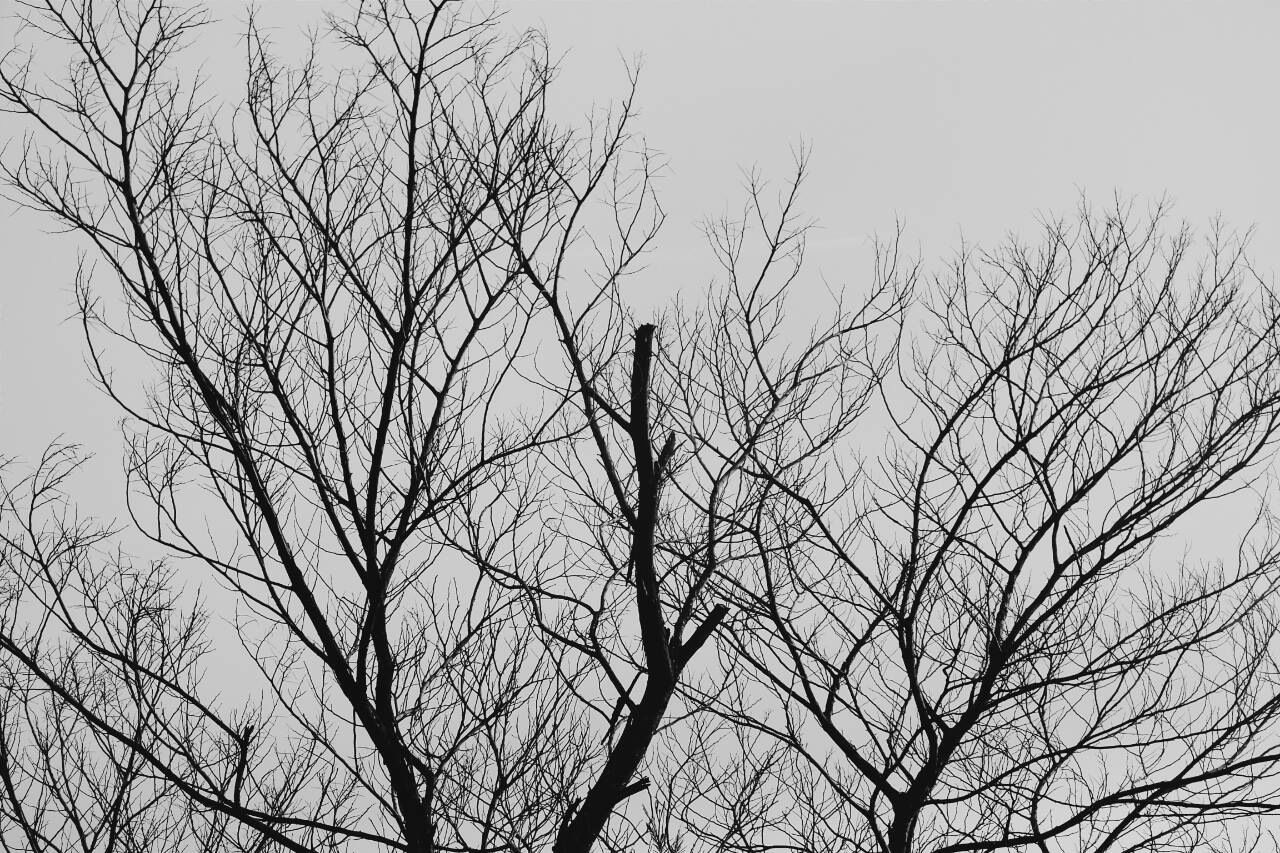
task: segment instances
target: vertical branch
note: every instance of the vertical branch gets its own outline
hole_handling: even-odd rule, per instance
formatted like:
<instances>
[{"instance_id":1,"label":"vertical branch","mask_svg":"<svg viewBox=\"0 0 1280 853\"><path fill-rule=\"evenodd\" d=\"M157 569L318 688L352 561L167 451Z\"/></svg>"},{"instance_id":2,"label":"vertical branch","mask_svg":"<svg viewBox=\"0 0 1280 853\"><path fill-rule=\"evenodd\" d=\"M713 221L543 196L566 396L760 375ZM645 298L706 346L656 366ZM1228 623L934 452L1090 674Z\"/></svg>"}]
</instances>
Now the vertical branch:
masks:
<instances>
[{"instance_id":1,"label":"vertical branch","mask_svg":"<svg viewBox=\"0 0 1280 853\"><path fill-rule=\"evenodd\" d=\"M583 853L590 850L619 803L650 786L647 777L632 781L660 727L684 666L728 611L722 606L717 606L684 646L673 640L662 611L661 590L656 564L656 539L662 484L674 452L674 436L670 436L655 455L652 433L651 381L655 325L644 324L635 329L628 427L636 473L635 521L632 532L631 558L635 590L635 605L645 663L645 687L601 771L579 807L564 824L554 846L556 853Z\"/></svg>"}]
</instances>

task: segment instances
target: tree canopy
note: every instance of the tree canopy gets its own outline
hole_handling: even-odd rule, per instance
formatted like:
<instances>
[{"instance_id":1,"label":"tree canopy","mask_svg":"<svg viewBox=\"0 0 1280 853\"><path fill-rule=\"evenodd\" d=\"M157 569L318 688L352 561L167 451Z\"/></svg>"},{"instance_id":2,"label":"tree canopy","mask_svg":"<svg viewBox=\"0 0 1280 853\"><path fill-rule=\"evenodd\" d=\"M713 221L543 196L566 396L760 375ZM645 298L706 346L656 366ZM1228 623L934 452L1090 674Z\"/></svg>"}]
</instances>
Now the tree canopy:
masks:
<instances>
[{"instance_id":1,"label":"tree canopy","mask_svg":"<svg viewBox=\"0 0 1280 853\"><path fill-rule=\"evenodd\" d=\"M605 850L1104 851L1234 849L1259 840L1276 805L1280 676L1272 646L1280 552L1264 492L1280 423L1280 304L1229 230L1198 237L1160 205L1089 206L989 251L966 249L935 273L883 240L870 269L846 269L813 323L797 320L808 222L800 211L806 158L780 183L752 176L740 214L707 225L717 277L655 318L630 307L663 221L653 156L635 131L637 88L574 124L548 107L557 72L545 40L469 3L356 2L298 60L281 58L253 21L246 32L243 100L217 105L181 63L205 15L190 5L50 0L26 4L25 43L0 65L0 102L29 119L32 133L4 162L12 195L75 235L89 252L75 284L92 373L126 415L127 516L162 557L126 555L109 528L74 512L75 448L54 445L35 466L7 465L0 494L0 844L23 851L408 851ZM1213 536L1216 559L1181 557L1167 546L1209 506L1226 499L1255 519L1241 539ZM51 76L30 61L37 48L66 60Z\"/></svg>"}]
</instances>

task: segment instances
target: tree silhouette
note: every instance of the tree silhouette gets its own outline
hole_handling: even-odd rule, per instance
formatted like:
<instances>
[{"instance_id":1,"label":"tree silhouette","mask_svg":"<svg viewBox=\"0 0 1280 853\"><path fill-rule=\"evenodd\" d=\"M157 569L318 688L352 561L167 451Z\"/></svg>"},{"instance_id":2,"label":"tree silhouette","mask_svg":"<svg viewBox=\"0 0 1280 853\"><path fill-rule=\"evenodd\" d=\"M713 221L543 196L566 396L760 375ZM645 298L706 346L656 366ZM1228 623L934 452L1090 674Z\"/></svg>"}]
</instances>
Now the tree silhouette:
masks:
<instances>
[{"instance_id":1,"label":"tree silhouette","mask_svg":"<svg viewBox=\"0 0 1280 853\"><path fill-rule=\"evenodd\" d=\"M5 167L16 196L89 242L98 263L81 265L77 289L93 374L127 415L127 513L165 557L151 562L113 550L113 531L76 517L68 484L79 454L56 446L28 474L10 466L0 498L4 607L0 625L0 843L17 850L691 850L1165 850L1239 843L1275 800L1277 671L1270 645L1278 554L1263 503L1231 562L1178 561L1163 539L1216 499L1257 493L1280 417L1276 300L1231 238L1218 232L1195 270L1190 233L1124 206L1049 225L1038 243L961 255L947 274L927 282L891 241L880 247L868 287L838 293L810 326L796 319L806 226L796 210L805 161L778 194L753 176L743 217L711 223L706 234L722 272L699 303L683 303L654 323L634 317L624 289L662 225L653 158L632 132L635 88L576 128L557 122L547 100L556 72L539 34L507 35L495 17L461 3L357 3L296 59L281 59L253 19L247 28L244 102L222 112L178 64L204 19L192 7L54 0L26 5L26 32L66 61L64 72L42 79L28 51L7 56L0 93L35 129Z\"/></svg>"},{"instance_id":2,"label":"tree silhouette","mask_svg":"<svg viewBox=\"0 0 1280 853\"><path fill-rule=\"evenodd\" d=\"M683 671L724 615L693 588L657 577L655 531L671 441L650 420L647 383L654 327L632 325L614 291L657 228L647 158L629 137L630 98L581 133L555 126L545 104L553 70L536 35L507 41L491 20L441 2L422 11L365 3L330 25L351 71L325 72L316 43L297 66L277 61L260 29L250 24L244 108L223 124L170 64L200 23L197 12L175 7L51 3L32 10L29 22L71 52L66 79L41 83L20 60L4 70L5 98L60 142L66 158L26 151L9 176L28 204L50 211L93 243L122 300L100 298L83 270L80 293L96 377L131 416L129 513L148 537L213 574L234 602L234 632L266 695L246 703L220 702L201 676L212 635L199 604L180 610L164 566L122 570L118 587L103 588L87 550L95 535L70 523L48 531L17 505L27 491L40 506L68 472L65 451L11 490L10 565L22 603L2 640L23 689L43 694L99 763L124 765L109 781L123 804L159 787L148 813L185 801L184 844L306 850L357 843L404 850L590 849L620 806L649 783L639 773ZM80 828L79 799L58 799L61 817L25 806L37 790L74 789L55 754L30 767L16 741L10 751L10 816L31 842L97 848ZM155 383L138 395L114 379L101 333L123 339L155 365ZM605 378L631 354L630 384L617 398ZM625 814L610 828L609 845L629 846ZM574 253L583 235L594 235L593 253ZM675 624L661 597L680 603Z\"/></svg>"},{"instance_id":3,"label":"tree silhouette","mask_svg":"<svg viewBox=\"0 0 1280 853\"><path fill-rule=\"evenodd\" d=\"M1278 674L1272 642L1280 553L1271 517L1256 500L1277 435L1280 352L1275 297L1247 266L1239 241L1217 232L1202 262L1189 261L1194 238L1157 207L1144 218L1124 204L1046 225L1040 241L959 256L948 273L918 290L917 315L889 373L849 373L847 355L822 337L790 350L767 345L781 313L750 309L784 293L741 300L701 325L690 376L717 371L693 405L741 413L738 429L706 438L716 457L734 461L737 495L720 550L717 594L729 602L727 680L739 689L702 695L729 725L749 733L734 769L710 755L686 768L679 810L724 846L760 850L783 838L804 838L803 848L893 851L1242 849L1247 825L1229 820L1276 809ZM1205 525L1205 506L1229 499L1227 511L1258 513L1243 540L1219 522L1208 558L1179 555L1166 534ZM868 446L877 422L887 425L884 449Z\"/></svg>"}]
</instances>

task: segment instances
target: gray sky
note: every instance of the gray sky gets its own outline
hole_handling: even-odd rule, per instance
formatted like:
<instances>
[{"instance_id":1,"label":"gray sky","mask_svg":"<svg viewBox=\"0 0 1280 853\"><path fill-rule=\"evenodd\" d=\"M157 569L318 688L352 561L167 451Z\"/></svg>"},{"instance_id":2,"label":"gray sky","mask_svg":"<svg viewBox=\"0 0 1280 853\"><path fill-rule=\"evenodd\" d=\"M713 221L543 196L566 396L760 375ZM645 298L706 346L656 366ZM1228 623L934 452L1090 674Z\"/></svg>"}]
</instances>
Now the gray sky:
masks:
<instances>
[{"instance_id":1,"label":"gray sky","mask_svg":"<svg viewBox=\"0 0 1280 853\"><path fill-rule=\"evenodd\" d=\"M643 288L658 297L702 287L708 260L697 221L741 203L742 168L758 165L764 173L784 177L793 145L812 145L812 168L802 207L823 225L813 240L811 272L837 284L862 279L867 238L905 220L908 246L934 267L961 239L989 243L1010 230L1030 231L1038 213L1071 213L1081 192L1103 203L1116 191L1144 199L1168 194L1178 215L1202 227L1217 213L1237 227L1257 226L1253 253L1264 272L1280 269L1280 165L1277 161L1280 4L1272 2L953 3L919 2L614 2L610 0L513 0L509 24L546 26L554 52L567 54L559 96L563 109L583 109L621 91L624 58L643 56L639 129L670 164L661 191L669 222ZM47 233L50 223L0 204L0 454L30 456L59 434L99 453L94 508L109 507L118 499L109 485L119 467L118 412L87 383L78 325L69 321L76 243ZM201 48L212 57L205 70L220 76L236 73L238 54L230 26L210 30ZM328 3L261 0L269 21L281 27L315 20ZM243 4L222 0L211 4L215 18L242 19ZM14 120L0 115L0 139L21 132ZM8 43L11 27L0 22L0 40ZM0 0L0 9L11 14L14 0Z\"/></svg>"}]
</instances>

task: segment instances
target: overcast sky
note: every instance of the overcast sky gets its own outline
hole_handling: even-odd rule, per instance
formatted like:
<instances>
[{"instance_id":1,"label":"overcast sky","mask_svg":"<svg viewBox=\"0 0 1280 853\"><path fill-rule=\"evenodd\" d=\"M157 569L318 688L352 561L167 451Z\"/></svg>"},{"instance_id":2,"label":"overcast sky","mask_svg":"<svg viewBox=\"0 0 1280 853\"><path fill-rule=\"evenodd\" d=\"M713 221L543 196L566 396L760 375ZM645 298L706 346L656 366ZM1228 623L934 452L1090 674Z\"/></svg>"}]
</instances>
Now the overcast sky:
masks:
<instances>
[{"instance_id":1,"label":"overcast sky","mask_svg":"<svg viewBox=\"0 0 1280 853\"><path fill-rule=\"evenodd\" d=\"M1277 163L1280 2L1077 2L652 2L519 0L509 5L509 25L546 27L554 51L565 55L558 106L577 110L620 93L625 58L643 57L639 128L670 165L661 190L670 218L645 291L662 295L699 288L706 260L696 223L741 201L741 173L746 166L782 176L795 144L810 144L814 160L802 207L820 222L812 268L833 282L856 281L865 272L850 262L872 235L906 222L908 245L929 264L944 260L963 237L986 243L1010 230L1028 232L1038 214L1071 213L1081 192L1104 202L1116 192L1149 200L1167 193L1180 216L1202 227L1217 213L1239 228L1255 226L1254 254L1264 271L1280 269L1280 167ZM0 454L30 456L59 434L99 452L104 478L119 468L118 412L88 385L70 291L76 243L48 233L50 223L0 203ZM207 69L224 78L237 72L234 25L210 30L202 46L214 59ZM269 19L281 28L317 20L326 3L261 0ZM215 18L242 19L243 5L224 0L211 4ZM14 137L21 126L0 115L0 137ZM12 27L0 24L5 43Z\"/></svg>"}]
</instances>

